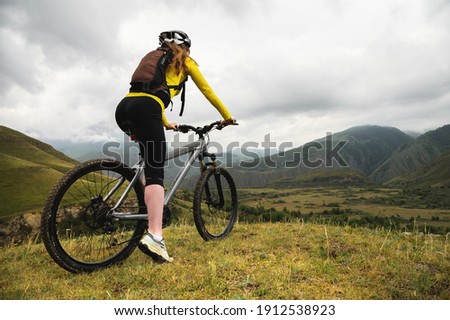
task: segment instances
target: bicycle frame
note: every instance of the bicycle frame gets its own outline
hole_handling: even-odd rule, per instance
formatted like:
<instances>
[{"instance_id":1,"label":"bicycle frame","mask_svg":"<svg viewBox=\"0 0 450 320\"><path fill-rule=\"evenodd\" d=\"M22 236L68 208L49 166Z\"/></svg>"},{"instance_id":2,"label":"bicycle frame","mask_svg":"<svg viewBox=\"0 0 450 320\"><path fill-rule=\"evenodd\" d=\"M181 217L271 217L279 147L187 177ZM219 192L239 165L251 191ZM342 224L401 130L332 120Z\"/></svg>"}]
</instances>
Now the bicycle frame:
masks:
<instances>
[{"instance_id":1,"label":"bicycle frame","mask_svg":"<svg viewBox=\"0 0 450 320\"><path fill-rule=\"evenodd\" d=\"M125 260L131 255L137 245L145 254L149 252L138 244L145 232L148 214L145 201L144 182L146 162L142 154L139 160L132 168L117 160L100 158L80 163L61 178L50 193L43 210L41 222L42 239L46 249L54 261L63 268L73 273L90 272L107 267ZM216 162L216 155L208 152L209 133L214 130L222 130L229 122L217 121L202 127L194 127L190 125L178 125L176 130L183 133L194 132L197 136L196 141L166 153L167 161L183 156L183 161L163 200L164 208L162 214L162 228L171 226L170 202L186 177L188 172L195 164L198 158L200 173L192 195L192 207L193 221L198 232L205 241L223 239L230 233L237 219L238 209L237 188L229 171ZM180 211L176 205L175 222L184 221L184 204Z\"/></svg>"},{"instance_id":2,"label":"bicycle frame","mask_svg":"<svg viewBox=\"0 0 450 320\"><path fill-rule=\"evenodd\" d=\"M197 158L202 154L206 153L206 150L208 143L202 135L197 141L190 143L168 152L166 157L166 161L179 157L188 153L192 153L186 161L183 167L177 174L165 195L164 206L168 205L170 201ZM114 207L110 210L112 218L131 220L147 220L147 214L139 213L129 213L115 212L122 205L128 194L135 185L140 180L144 173L144 164L142 158L133 168L136 172L132 180ZM120 188L121 185L125 182L125 178L122 177L112 189L105 197L105 201Z\"/></svg>"}]
</instances>

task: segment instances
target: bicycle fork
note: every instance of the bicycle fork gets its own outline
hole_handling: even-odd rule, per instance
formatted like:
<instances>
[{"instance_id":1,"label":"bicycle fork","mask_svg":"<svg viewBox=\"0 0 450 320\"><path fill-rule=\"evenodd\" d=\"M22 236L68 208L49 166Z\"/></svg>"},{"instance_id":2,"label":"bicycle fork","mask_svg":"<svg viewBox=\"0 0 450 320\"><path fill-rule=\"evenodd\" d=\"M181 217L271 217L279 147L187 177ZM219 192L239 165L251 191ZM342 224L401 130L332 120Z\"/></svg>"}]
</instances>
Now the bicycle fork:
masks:
<instances>
[{"instance_id":1,"label":"bicycle fork","mask_svg":"<svg viewBox=\"0 0 450 320\"><path fill-rule=\"evenodd\" d=\"M203 161L203 157L205 156L210 158L212 162L211 163L214 169L214 176L219 202L214 202L212 196L211 192L208 179L205 184L206 204L212 206L218 210L223 207L225 203L224 198L221 181L219 172L220 168L217 167L216 158L216 154L204 153L200 160L202 164L202 171L204 172L207 168Z\"/></svg>"}]
</instances>

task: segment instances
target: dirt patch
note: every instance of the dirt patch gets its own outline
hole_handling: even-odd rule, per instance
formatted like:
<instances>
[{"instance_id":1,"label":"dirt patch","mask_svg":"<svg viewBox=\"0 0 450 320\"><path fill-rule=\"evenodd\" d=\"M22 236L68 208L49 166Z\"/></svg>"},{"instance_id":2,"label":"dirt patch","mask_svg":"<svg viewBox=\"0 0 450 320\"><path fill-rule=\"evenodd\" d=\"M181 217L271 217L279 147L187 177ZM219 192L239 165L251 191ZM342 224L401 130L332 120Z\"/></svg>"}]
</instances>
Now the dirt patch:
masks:
<instances>
[{"instance_id":1,"label":"dirt patch","mask_svg":"<svg viewBox=\"0 0 450 320\"><path fill-rule=\"evenodd\" d=\"M31 238L35 238L39 236L40 225L41 217L41 212L29 212L16 217L11 218L7 220L0 220L0 245L12 244L16 244L21 243Z\"/></svg>"}]
</instances>

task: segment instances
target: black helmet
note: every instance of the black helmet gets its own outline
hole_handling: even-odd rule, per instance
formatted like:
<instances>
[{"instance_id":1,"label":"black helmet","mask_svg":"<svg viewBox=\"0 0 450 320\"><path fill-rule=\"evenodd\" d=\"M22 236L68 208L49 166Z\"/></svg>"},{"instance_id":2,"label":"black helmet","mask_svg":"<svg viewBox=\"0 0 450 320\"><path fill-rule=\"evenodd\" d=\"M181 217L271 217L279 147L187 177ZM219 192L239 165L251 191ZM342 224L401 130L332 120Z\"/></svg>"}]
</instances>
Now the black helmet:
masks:
<instances>
[{"instance_id":1,"label":"black helmet","mask_svg":"<svg viewBox=\"0 0 450 320\"><path fill-rule=\"evenodd\" d=\"M161 45L165 42L173 42L176 44L184 44L188 47L192 46L191 45L191 41L187 34L185 32L177 30L173 30L171 31L166 31L162 32L159 36L159 44Z\"/></svg>"}]
</instances>

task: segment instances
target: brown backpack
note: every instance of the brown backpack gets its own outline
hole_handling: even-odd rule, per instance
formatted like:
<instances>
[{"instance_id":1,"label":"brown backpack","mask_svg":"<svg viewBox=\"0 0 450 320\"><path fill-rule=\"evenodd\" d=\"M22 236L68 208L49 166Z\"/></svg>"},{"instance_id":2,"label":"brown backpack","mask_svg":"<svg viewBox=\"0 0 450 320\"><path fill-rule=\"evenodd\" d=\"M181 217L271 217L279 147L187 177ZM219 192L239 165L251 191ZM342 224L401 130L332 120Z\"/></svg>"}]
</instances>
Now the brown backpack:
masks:
<instances>
[{"instance_id":1,"label":"brown backpack","mask_svg":"<svg viewBox=\"0 0 450 320\"><path fill-rule=\"evenodd\" d=\"M169 90L170 89L182 90L181 97L182 103L180 115L181 116L184 109L185 93L185 83L187 79L175 86L168 86L166 82L166 68L170 65L173 55L170 49L165 47L160 47L150 52L143 57L133 74L131 80L131 89L134 91L141 91L147 93L160 95L161 91L167 94L167 95L171 104Z\"/></svg>"}]
</instances>

